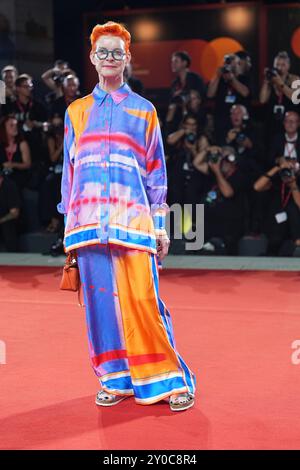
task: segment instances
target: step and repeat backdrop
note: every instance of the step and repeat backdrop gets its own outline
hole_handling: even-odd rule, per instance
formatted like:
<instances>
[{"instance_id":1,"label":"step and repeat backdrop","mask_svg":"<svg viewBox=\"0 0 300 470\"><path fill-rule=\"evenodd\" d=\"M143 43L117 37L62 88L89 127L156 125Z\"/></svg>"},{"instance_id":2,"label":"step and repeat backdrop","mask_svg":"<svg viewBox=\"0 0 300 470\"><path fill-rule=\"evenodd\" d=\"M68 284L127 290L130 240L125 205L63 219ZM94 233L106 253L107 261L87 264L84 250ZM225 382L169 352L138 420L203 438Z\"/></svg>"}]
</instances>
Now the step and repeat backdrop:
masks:
<instances>
[{"instance_id":1,"label":"step and repeat backdrop","mask_svg":"<svg viewBox=\"0 0 300 470\"><path fill-rule=\"evenodd\" d=\"M206 82L210 80L215 72L217 67L221 65L225 54L233 53L239 50L247 50L252 58L254 73L254 86L257 91L264 67L272 65L274 55L280 50L285 50L290 54L292 62L292 71L300 72L300 5L288 4L269 6L249 2L244 4L232 5L220 5L172 7L158 11L152 10L132 10L91 13L85 15L84 22L85 46L85 83L87 91L93 87L98 79L90 63L88 54L90 49L89 36L94 24L112 20L124 23L132 35L132 62L134 75L142 80L146 89L158 92L167 89L174 78L170 67L172 53L178 50L186 50L192 58L191 70L200 73Z\"/></svg>"}]
</instances>

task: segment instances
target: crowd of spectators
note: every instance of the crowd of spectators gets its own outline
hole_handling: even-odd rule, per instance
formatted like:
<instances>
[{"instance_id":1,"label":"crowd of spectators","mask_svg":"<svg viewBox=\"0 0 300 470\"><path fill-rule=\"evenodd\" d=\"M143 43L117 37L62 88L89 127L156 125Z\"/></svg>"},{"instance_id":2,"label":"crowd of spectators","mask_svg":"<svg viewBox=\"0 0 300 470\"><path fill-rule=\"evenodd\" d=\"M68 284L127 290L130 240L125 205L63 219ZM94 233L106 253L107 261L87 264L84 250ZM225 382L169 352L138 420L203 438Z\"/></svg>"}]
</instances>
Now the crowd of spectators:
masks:
<instances>
[{"instance_id":1,"label":"crowd of spectators","mask_svg":"<svg viewBox=\"0 0 300 470\"><path fill-rule=\"evenodd\" d=\"M240 239L263 239L267 241L265 253L271 255L285 254L294 255L300 243L299 235L300 219L300 189L299 104L294 98L299 94L297 89L299 77L290 71L290 58L285 51L278 52L271 67L264 70L264 79L257 97L252 89L254 80L250 55L245 51L225 55L223 63L206 87L200 76L191 71L191 59L185 51L177 51L172 56L172 70L177 76L171 87L170 100L163 128L165 143L169 184L168 205L179 203L183 208L185 204L204 204L204 245L201 252L214 253L237 254ZM196 233L196 211L193 211L191 225ZM289 250L284 249L288 242Z\"/></svg>"},{"instance_id":2,"label":"crowd of spectators","mask_svg":"<svg viewBox=\"0 0 300 470\"><path fill-rule=\"evenodd\" d=\"M294 98L298 76L290 72L290 58L286 52L278 52L270 69L265 69L263 82L258 97L254 95L251 56L245 51L225 55L223 64L208 84L193 70L190 57L185 51L177 51L172 56L170 65L175 78L171 85L167 109L159 109L165 148L168 179L168 205L204 204L205 242L201 252L234 254L238 253L238 242L242 237L257 238L263 235L267 240L267 255L281 254L283 244L290 240L293 248L290 254L300 246L300 158L299 105ZM46 90L41 99L36 98L34 78L27 74L19 74L15 66L9 64L1 70L1 78L5 84L5 104L0 105L0 241L7 251L18 251L18 237L29 230L24 210L24 190L35 191L38 195L38 215L41 226L45 232L57 234L57 241L49 250L54 254L62 253L64 221L55 208L60 199L60 187L62 170L64 114L69 104L80 96L79 78L66 61L57 60L52 68L43 73L41 78ZM147 91L140 80L133 76L129 65L124 77L133 90L147 97ZM195 228L197 221L193 210L190 227ZM257 108L263 110L263 119L257 119Z\"/></svg>"}]
</instances>

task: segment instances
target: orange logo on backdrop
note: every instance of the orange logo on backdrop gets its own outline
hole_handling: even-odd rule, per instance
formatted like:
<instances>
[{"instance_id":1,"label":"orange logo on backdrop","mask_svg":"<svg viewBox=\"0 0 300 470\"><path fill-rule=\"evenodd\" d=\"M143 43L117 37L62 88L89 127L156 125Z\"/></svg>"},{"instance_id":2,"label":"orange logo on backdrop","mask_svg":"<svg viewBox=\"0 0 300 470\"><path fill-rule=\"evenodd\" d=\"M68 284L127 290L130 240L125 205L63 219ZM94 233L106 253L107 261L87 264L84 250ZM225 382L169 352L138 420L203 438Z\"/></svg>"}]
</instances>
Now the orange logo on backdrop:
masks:
<instances>
[{"instance_id":1,"label":"orange logo on backdrop","mask_svg":"<svg viewBox=\"0 0 300 470\"><path fill-rule=\"evenodd\" d=\"M231 38L225 37L220 37L209 42L201 39L162 41L146 41L133 43L131 47L133 70L135 76L141 79L146 88L169 88L171 83L175 77L171 70L171 55L176 51L182 50L186 51L190 54L192 61L191 70L200 74L206 82L212 78L216 71L217 67L222 66L224 55L236 52L245 48L237 41ZM87 53L85 59L87 74L87 81L86 86L91 90L97 82L97 76L89 60Z\"/></svg>"},{"instance_id":2,"label":"orange logo on backdrop","mask_svg":"<svg viewBox=\"0 0 300 470\"><path fill-rule=\"evenodd\" d=\"M300 27L298 27L294 32L291 39L291 47L294 53L297 57L300 57Z\"/></svg>"},{"instance_id":3,"label":"orange logo on backdrop","mask_svg":"<svg viewBox=\"0 0 300 470\"><path fill-rule=\"evenodd\" d=\"M171 70L171 57L174 52L180 50L186 51L190 54L192 62L191 70L200 74L205 81L209 81L215 73L217 68L222 65L225 54L233 53L244 49L242 45L237 41L230 38L222 37L209 42L199 39L171 41L155 41L132 43L131 48L134 75L142 80L146 88L168 88L174 79L174 75Z\"/></svg>"}]
</instances>

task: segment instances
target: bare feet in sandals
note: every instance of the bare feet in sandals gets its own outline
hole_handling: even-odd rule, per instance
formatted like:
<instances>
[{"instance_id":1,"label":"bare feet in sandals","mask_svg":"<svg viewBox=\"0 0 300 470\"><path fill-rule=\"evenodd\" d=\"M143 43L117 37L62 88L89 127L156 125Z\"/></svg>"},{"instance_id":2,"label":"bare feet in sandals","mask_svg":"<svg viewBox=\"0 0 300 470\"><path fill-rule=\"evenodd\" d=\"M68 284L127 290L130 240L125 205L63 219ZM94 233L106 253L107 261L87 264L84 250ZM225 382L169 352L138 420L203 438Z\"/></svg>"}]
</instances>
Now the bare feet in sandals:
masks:
<instances>
[{"instance_id":1,"label":"bare feet in sandals","mask_svg":"<svg viewBox=\"0 0 300 470\"><path fill-rule=\"evenodd\" d=\"M169 401L170 409L173 411L182 411L186 410L190 408L194 405L194 396L190 393L186 392L186 393L179 394L175 394L170 396Z\"/></svg>"},{"instance_id":2,"label":"bare feet in sandals","mask_svg":"<svg viewBox=\"0 0 300 470\"><path fill-rule=\"evenodd\" d=\"M128 396L120 395L116 395L106 392L102 390L97 393L95 401L97 405L102 406L111 406L115 405L119 403L125 399L129 397Z\"/></svg>"}]
</instances>

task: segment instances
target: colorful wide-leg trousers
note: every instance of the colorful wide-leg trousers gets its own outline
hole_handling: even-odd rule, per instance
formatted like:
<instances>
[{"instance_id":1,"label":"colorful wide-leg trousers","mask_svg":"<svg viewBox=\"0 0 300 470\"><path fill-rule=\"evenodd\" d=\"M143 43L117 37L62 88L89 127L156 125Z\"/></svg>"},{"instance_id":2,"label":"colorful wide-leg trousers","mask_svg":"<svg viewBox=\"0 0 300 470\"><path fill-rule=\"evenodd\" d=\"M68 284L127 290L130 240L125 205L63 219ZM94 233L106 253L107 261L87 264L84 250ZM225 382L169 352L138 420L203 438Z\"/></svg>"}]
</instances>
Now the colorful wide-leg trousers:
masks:
<instances>
[{"instance_id":1,"label":"colorful wide-leg trousers","mask_svg":"<svg viewBox=\"0 0 300 470\"><path fill-rule=\"evenodd\" d=\"M195 377L176 349L170 313L159 296L159 273L156 255L145 251L126 248L108 244L97 244L76 249L85 305L90 356L93 368L100 382L102 389L113 394L133 395L136 403L144 405L155 403L174 394L188 392L195 394Z\"/></svg>"}]
</instances>

